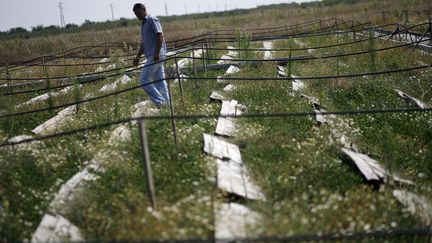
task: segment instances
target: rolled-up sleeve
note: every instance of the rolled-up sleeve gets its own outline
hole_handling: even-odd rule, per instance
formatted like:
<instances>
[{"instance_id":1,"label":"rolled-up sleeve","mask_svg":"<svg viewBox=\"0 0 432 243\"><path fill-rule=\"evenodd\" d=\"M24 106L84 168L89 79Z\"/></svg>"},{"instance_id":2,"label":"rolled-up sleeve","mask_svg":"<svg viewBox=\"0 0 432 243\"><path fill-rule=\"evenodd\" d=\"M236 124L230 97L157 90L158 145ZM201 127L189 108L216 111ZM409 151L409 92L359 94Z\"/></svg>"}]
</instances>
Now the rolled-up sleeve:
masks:
<instances>
[{"instance_id":1,"label":"rolled-up sleeve","mask_svg":"<svg viewBox=\"0 0 432 243\"><path fill-rule=\"evenodd\" d=\"M150 25L152 30L156 33L163 33L163 31L162 27L160 23L157 19L151 18L150 21L151 19Z\"/></svg>"}]
</instances>

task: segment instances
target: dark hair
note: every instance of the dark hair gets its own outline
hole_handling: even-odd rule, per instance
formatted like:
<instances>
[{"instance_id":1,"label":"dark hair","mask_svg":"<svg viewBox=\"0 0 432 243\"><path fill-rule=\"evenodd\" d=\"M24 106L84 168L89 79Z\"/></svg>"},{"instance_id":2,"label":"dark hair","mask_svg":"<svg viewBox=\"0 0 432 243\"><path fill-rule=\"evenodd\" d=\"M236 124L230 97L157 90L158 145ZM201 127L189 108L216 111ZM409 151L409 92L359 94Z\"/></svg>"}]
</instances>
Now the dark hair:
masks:
<instances>
[{"instance_id":1,"label":"dark hair","mask_svg":"<svg viewBox=\"0 0 432 243\"><path fill-rule=\"evenodd\" d=\"M135 5L134 3L133 10L134 11L135 11L139 9L143 9L146 10L145 6L141 3L136 3Z\"/></svg>"}]
</instances>

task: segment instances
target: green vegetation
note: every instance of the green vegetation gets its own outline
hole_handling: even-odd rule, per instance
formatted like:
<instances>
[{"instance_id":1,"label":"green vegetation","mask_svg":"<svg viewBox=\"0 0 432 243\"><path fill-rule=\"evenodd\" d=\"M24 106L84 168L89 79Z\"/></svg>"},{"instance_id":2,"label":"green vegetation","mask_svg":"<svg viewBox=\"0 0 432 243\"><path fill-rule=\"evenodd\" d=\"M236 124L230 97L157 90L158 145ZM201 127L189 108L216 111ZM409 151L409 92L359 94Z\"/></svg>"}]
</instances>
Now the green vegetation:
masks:
<instances>
[{"instance_id":1,"label":"green vegetation","mask_svg":"<svg viewBox=\"0 0 432 243\"><path fill-rule=\"evenodd\" d=\"M263 189L267 201L247 202L247 206L262 215L260 224L248 230L262 236L289 236L301 234L345 233L355 231L407 229L431 226L417 214L412 214L392 196L392 190L400 188L417 193L432 201L432 114L427 112L337 116L333 126L326 124L318 126L313 117L257 118L237 119L239 130L235 137L227 140L239 145L244 160L254 181ZM137 126L131 123L126 124L131 130L131 139L120 143L108 143L110 136L117 126L108 127L12 147L0 148L0 241L16 241L29 240L44 214L50 212L48 205L65 182L95 160L103 164L106 170L97 173L99 179L85 183L85 189L69 204L64 216L79 228L87 240L197 239L214 239L214 203L225 201L227 195L214 186L215 167L203 152L203 133L215 133L216 119L178 120L176 122L178 144L174 143L170 120L146 120L146 124L155 183L157 207L152 210L147 198ZM387 74L371 77L340 78L304 81L307 86L299 92L293 91L290 80L253 80L231 81L238 89L225 95L246 106L246 113L257 113L313 111L309 103L299 95L302 93L316 97L327 111L414 107L414 105L398 97L394 89L400 89L432 106L432 70ZM291 61L284 66L295 76L328 76L396 69L432 62L432 57L415 50L411 55L408 47L369 54L304 61ZM147 99L143 89L136 90L79 105L79 111L58 131L65 131L130 117L136 104ZM216 83L216 77L224 74L223 70L197 73L199 77L209 77L213 80L200 80L197 87L192 77L183 82L184 97L180 96L179 83L171 83L176 114L219 114L221 104L209 101L209 96L213 90L221 90L227 83ZM415 182L415 186L401 186L392 180L378 186L367 183L350 160L339 151L341 145L332 133L333 127L342 132L363 151L386 166L391 171ZM114 82L116 78L107 79L80 86L75 79L71 92L59 97L52 97L46 101L18 108L17 105L43 93L0 97L0 110L6 113L30 110L82 100L87 94L100 95L108 93L98 91L102 86ZM5 141L11 137L24 134L31 135L31 130L52 117L52 111L0 119L0 140ZM271 52L276 57L346 53L388 47L396 43L372 39L368 36L361 36L367 40L357 44L314 50ZM56 67L31 67L18 72L11 72L12 77L48 77L47 87L54 86L54 77L94 71L98 66ZM323 36L273 41L274 48L299 48L301 44L308 47L352 41L351 36ZM246 66L231 77L277 77L275 63L264 62L257 66ZM252 42L250 32L237 31L237 43L218 43L215 47L226 47L230 45L242 48L262 48L262 42ZM111 63L116 63L118 67L129 66L120 56L134 52L125 46L114 51L94 50L93 54L109 54ZM388 2L363 1L353 5L353 10L362 6L387 6ZM335 15L351 14L346 4L336 4ZM138 85L138 76L133 76L133 82L121 85L118 90ZM255 58L262 57L262 52L248 52L240 57ZM209 57L220 57L228 51L213 51ZM68 59L62 63L83 64L84 60ZM264 14L274 14L272 8L260 7ZM162 109L159 115L170 115L169 109ZM246 14L235 16L240 23L245 18ZM320 9L311 7L307 15ZM174 65L171 59L166 66ZM401 0L399 7L405 6Z\"/></svg>"},{"instance_id":2,"label":"green vegetation","mask_svg":"<svg viewBox=\"0 0 432 243\"><path fill-rule=\"evenodd\" d=\"M201 34L210 30L231 29L266 28L270 26L287 26L305 22L312 19L337 17L344 20L367 20L375 24L379 24L395 22L404 22L403 9L415 9L419 10L430 9L430 0L415 0L415 2L408 2L404 0L366 1L325 1L296 4L297 3L268 5L248 10L241 9L223 12L218 12L184 15L186 16L160 16L164 29L167 42L179 39ZM131 19L121 19L116 21L96 22L87 21L78 27L72 24L65 28L54 26L45 27L37 26L30 32L22 28L18 28L10 32L0 32L0 65L26 60L36 57L53 53L75 47L79 45L94 45L103 42L114 42L139 43L139 20L132 19L133 15L131 11ZM423 14L409 14L409 25L414 25L418 23L427 21L427 16ZM170 48L175 44L169 43ZM296 32L302 31L299 28Z\"/></svg>"},{"instance_id":3,"label":"green vegetation","mask_svg":"<svg viewBox=\"0 0 432 243\"><path fill-rule=\"evenodd\" d=\"M53 25L45 27L40 25L34 27L29 31L23 27L12 28L8 31L2 32L0 30L0 38L31 38L41 36L45 36L56 35L64 33L75 33L83 31L95 31L108 29L121 28L129 26L135 26L138 20L132 19L120 18L120 20L100 22L93 22L89 20L85 20L83 24L79 26L75 24L68 24L63 28L58 27L60 26ZM336 4L345 3L351 4L359 2L361 0L325 0L321 2L308 2L297 4L299 3L288 3L267 5L259 6L253 9L239 9L227 11L199 13L177 16L160 16L161 21L165 23L180 21L202 19L206 19L214 17L226 17L236 15L245 15L257 10L281 9L280 8L288 9L305 8L310 7L331 6Z\"/></svg>"}]
</instances>

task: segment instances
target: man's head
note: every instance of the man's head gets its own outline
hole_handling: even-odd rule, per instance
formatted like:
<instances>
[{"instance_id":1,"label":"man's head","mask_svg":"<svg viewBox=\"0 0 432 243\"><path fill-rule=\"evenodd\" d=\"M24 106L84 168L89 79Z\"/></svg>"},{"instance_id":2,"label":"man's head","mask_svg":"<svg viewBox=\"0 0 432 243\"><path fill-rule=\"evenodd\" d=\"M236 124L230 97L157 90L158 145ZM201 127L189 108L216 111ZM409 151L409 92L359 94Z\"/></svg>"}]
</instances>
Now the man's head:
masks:
<instances>
[{"instance_id":1,"label":"man's head","mask_svg":"<svg viewBox=\"0 0 432 243\"><path fill-rule=\"evenodd\" d=\"M146 9L144 5L140 3L136 3L133 7L133 11L138 19L143 20L144 20L147 14Z\"/></svg>"}]
</instances>

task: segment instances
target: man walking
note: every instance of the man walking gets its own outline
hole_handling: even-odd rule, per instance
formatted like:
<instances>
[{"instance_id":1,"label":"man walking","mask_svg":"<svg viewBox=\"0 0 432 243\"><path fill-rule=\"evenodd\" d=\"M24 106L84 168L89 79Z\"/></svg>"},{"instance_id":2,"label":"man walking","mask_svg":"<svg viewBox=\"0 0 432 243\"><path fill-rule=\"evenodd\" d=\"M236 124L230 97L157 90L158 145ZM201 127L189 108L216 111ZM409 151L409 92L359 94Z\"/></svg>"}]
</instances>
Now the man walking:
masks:
<instances>
[{"instance_id":1,"label":"man walking","mask_svg":"<svg viewBox=\"0 0 432 243\"><path fill-rule=\"evenodd\" d=\"M141 85L145 85L143 88L151 99L159 108L164 105L169 105L170 101L167 85L164 72L164 62L167 52L162 27L159 20L155 17L148 15L145 7L142 3L138 3L133 6L133 10L137 18L142 21L141 28L141 32L142 42L137 55L133 62L134 66L138 65L141 55L144 54L147 59L145 64L141 72L139 81ZM156 81L155 83L149 84L152 81Z\"/></svg>"}]
</instances>

